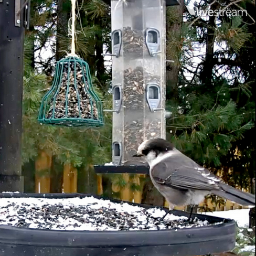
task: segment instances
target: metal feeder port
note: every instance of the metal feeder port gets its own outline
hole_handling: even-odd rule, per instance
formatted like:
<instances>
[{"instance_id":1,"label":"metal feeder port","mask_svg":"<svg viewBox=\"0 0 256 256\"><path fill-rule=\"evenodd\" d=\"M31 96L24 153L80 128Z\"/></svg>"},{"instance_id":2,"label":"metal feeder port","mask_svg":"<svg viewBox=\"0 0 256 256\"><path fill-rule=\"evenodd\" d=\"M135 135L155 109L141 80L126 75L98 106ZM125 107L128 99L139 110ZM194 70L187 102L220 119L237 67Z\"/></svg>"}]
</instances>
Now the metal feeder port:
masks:
<instances>
[{"instance_id":1,"label":"metal feeder port","mask_svg":"<svg viewBox=\"0 0 256 256\"><path fill-rule=\"evenodd\" d=\"M150 110L150 111L154 112L154 111L158 110L159 102L160 104L160 87L156 84L148 84L146 88L146 99L148 103Z\"/></svg>"},{"instance_id":2,"label":"metal feeder port","mask_svg":"<svg viewBox=\"0 0 256 256\"><path fill-rule=\"evenodd\" d=\"M112 47L113 55L117 57L121 56L120 55L120 53L122 42L122 34L121 30L116 30L112 32Z\"/></svg>"},{"instance_id":3,"label":"metal feeder port","mask_svg":"<svg viewBox=\"0 0 256 256\"><path fill-rule=\"evenodd\" d=\"M112 146L113 156L112 162L116 165L120 165L121 164L122 156L122 147L121 143L117 142L113 142Z\"/></svg>"},{"instance_id":4,"label":"metal feeder port","mask_svg":"<svg viewBox=\"0 0 256 256\"><path fill-rule=\"evenodd\" d=\"M150 56L154 57L158 52L159 54L160 44L160 35L158 30L153 28L148 28L147 30L146 28L145 35L146 43Z\"/></svg>"},{"instance_id":5,"label":"metal feeder port","mask_svg":"<svg viewBox=\"0 0 256 256\"><path fill-rule=\"evenodd\" d=\"M117 113L119 113L121 109L122 101L122 99L121 86L116 85L116 86L113 87L113 103L114 111Z\"/></svg>"}]
</instances>

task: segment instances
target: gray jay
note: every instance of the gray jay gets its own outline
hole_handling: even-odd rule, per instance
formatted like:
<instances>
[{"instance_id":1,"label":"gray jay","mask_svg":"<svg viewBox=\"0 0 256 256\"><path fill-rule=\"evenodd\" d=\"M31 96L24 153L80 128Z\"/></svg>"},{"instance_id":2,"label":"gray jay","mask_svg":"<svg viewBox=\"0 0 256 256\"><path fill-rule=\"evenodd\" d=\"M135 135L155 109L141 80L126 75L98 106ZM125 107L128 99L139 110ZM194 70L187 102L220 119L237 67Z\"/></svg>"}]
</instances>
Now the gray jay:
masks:
<instances>
[{"instance_id":1,"label":"gray jay","mask_svg":"<svg viewBox=\"0 0 256 256\"><path fill-rule=\"evenodd\" d=\"M196 205L202 202L207 194L214 194L216 195L245 206L255 205L255 195L250 194L234 188L224 183L216 176L210 173L210 171L200 166L191 159L183 154L170 143L163 139L158 138L145 141L138 147L137 154L133 157L139 157L144 156L150 167L150 176L153 183L160 193L165 197L169 204L169 209L171 210L176 206Z\"/></svg>"}]
</instances>

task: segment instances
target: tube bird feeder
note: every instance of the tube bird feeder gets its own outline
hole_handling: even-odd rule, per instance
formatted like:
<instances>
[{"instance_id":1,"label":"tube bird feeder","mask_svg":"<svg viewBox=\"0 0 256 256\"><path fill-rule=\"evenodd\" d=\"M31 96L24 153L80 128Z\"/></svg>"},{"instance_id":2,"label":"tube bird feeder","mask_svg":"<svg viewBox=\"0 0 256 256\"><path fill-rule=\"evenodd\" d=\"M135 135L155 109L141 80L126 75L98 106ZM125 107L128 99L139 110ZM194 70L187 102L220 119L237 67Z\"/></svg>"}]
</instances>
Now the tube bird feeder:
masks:
<instances>
[{"instance_id":1,"label":"tube bird feeder","mask_svg":"<svg viewBox=\"0 0 256 256\"><path fill-rule=\"evenodd\" d=\"M112 33L112 74L113 96L113 121L112 140L113 146L112 161L114 165L143 165L146 163L132 159L132 155L136 153L137 147L144 140L158 137L165 138L165 69L166 65L165 54L165 1L159 0L137 0L121 1L111 0L111 7Z\"/></svg>"}]
</instances>

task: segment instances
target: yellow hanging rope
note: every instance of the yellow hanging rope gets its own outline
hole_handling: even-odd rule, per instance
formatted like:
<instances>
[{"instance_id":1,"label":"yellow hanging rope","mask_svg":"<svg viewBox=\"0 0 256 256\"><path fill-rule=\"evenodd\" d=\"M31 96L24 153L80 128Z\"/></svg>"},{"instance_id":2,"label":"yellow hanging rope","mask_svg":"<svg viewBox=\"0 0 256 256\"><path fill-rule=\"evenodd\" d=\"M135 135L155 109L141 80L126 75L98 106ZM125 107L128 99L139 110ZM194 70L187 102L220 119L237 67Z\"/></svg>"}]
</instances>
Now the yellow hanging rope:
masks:
<instances>
[{"instance_id":1,"label":"yellow hanging rope","mask_svg":"<svg viewBox=\"0 0 256 256\"><path fill-rule=\"evenodd\" d=\"M71 0L72 6L72 29L71 27L72 31L71 34L72 38L71 47L71 53L67 55L70 56L77 56L75 52L75 23L76 15L75 11L76 7L76 0Z\"/></svg>"}]
</instances>

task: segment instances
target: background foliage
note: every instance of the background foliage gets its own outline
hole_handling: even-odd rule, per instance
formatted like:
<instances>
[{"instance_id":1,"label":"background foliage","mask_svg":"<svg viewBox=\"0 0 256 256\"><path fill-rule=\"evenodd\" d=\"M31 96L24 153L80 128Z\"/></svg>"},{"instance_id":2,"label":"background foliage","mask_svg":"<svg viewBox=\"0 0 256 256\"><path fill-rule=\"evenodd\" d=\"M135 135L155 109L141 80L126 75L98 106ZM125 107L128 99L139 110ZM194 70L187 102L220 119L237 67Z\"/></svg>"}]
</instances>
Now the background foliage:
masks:
<instances>
[{"instance_id":1,"label":"background foliage","mask_svg":"<svg viewBox=\"0 0 256 256\"><path fill-rule=\"evenodd\" d=\"M166 109L171 112L171 117L166 120L167 139L172 141L176 147L200 164L205 166L222 177L227 182L234 186L251 190L252 180L255 176L255 145L252 139L255 132L255 49L255 2L248 0L240 1L235 4L229 1L224 2L220 1L198 1L197 7L203 9L207 7L213 10L220 10L228 6L231 11L243 8L248 12L248 16L239 16L203 17L190 15L186 8L187 2L181 1L181 6L167 7L167 59L175 62L167 62L167 104ZM62 173L64 164L70 163L78 170L80 184L89 175L95 191L96 181L92 168L93 164L102 164L111 161L111 113L105 113L105 126L99 129L87 128L66 128L41 125L36 120L41 99L51 85L56 61L65 56L69 52L70 46L69 25L71 2L62 0L36 0L31 2L31 19L30 28L26 33L23 111L23 171L34 180L35 164L40 152L46 152L52 159L51 173ZM106 51L111 51L110 33L111 29L110 7L101 0L77 0L76 45L77 53L88 62L93 76L93 84L103 101L105 110L112 108L112 99L109 90L111 83L111 66L106 66L102 54ZM104 175L103 180L103 194L114 194L111 185L122 187L128 186L134 191L143 189L142 202L152 204L163 202L152 188L148 179L141 177L141 184L133 183L133 176L128 183L122 176L112 176ZM78 191L86 191L81 184ZM56 174L57 179L61 182L62 176Z\"/></svg>"}]
</instances>

